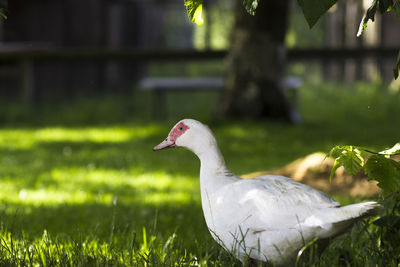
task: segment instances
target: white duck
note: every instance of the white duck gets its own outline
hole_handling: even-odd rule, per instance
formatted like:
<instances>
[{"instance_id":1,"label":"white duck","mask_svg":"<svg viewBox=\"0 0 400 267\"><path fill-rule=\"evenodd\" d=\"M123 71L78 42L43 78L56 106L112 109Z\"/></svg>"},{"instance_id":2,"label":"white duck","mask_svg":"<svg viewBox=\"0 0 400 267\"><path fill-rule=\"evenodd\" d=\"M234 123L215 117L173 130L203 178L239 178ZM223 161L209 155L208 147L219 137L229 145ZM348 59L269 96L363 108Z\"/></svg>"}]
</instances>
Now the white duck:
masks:
<instances>
[{"instance_id":1,"label":"white duck","mask_svg":"<svg viewBox=\"0 0 400 267\"><path fill-rule=\"evenodd\" d=\"M301 248L315 238L322 239L338 235L362 217L376 214L380 207L376 202L367 202L341 207L339 203L324 193L286 177L273 175L266 175L253 179L242 179L236 176L227 168L223 157L217 145L217 141L208 127L200 122L192 119L183 119L174 126L165 140L153 149L158 150L170 147L184 147L195 153L201 161L200 176L202 207L207 226L214 239L222 246L243 261L246 256L259 261L266 261L275 265L284 265L292 262Z\"/></svg>"}]
</instances>

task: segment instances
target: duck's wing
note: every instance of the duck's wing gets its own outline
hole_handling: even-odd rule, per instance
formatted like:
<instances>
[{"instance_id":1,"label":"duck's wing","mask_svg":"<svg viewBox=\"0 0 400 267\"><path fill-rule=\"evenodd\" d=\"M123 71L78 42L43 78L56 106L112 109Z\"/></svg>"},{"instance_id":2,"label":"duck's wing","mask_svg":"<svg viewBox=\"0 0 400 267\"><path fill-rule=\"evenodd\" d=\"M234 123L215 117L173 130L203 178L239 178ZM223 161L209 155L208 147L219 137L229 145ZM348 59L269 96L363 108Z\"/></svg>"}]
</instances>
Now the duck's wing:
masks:
<instances>
[{"instance_id":1,"label":"duck's wing","mask_svg":"<svg viewBox=\"0 0 400 267\"><path fill-rule=\"evenodd\" d=\"M222 215L226 220L226 224L233 223L242 225L256 232L267 229L274 230L293 228L303 224L308 219L317 216L318 218L328 209L340 207L340 204L326 194L309 186L297 182L287 177L271 175L267 175L254 179L244 179L223 188L218 192L213 200L214 204L214 208L213 212ZM228 205L231 209L225 209Z\"/></svg>"},{"instance_id":2,"label":"duck's wing","mask_svg":"<svg viewBox=\"0 0 400 267\"><path fill-rule=\"evenodd\" d=\"M263 196L270 199L274 199L281 205L286 206L298 206L297 208L302 206L309 209L316 209L337 207L341 204L323 192L304 184L297 182L292 179L283 176L271 175L264 175L255 179L253 186L262 190L265 195Z\"/></svg>"}]
</instances>

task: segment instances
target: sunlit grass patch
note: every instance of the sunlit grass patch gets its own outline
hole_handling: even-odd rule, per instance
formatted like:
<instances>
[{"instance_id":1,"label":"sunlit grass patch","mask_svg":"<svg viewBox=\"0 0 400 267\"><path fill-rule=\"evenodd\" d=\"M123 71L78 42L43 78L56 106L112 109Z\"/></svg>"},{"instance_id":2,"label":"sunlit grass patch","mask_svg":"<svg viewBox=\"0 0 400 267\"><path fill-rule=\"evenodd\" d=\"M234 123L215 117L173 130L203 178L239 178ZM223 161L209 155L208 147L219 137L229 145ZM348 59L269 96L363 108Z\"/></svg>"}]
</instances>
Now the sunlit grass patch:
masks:
<instances>
[{"instance_id":1,"label":"sunlit grass patch","mask_svg":"<svg viewBox=\"0 0 400 267\"><path fill-rule=\"evenodd\" d=\"M131 203L156 204L161 203L186 204L192 201L199 199L198 180L188 176L180 175L172 177L172 175L163 172L145 173L138 173L137 171L123 170L115 170L99 169L89 170L85 168L67 168L63 169L53 169L50 173L46 183L35 187L27 188L9 179L0 180L0 200L8 203L28 205L41 205L48 206L64 204L79 204L92 202L106 204L110 204L114 201L121 201L127 204Z\"/></svg>"},{"instance_id":2,"label":"sunlit grass patch","mask_svg":"<svg viewBox=\"0 0 400 267\"><path fill-rule=\"evenodd\" d=\"M66 142L74 143L76 142L107 143L120 143L139 138L144 138L156 134L160 132L160 127L155 125L143 125L145 126L125 127L89 127L73 128L59 127L49 128L27 129L0 129L0 148L17 149L28 149L39 143Z\"/></svg>"}]
</instances>

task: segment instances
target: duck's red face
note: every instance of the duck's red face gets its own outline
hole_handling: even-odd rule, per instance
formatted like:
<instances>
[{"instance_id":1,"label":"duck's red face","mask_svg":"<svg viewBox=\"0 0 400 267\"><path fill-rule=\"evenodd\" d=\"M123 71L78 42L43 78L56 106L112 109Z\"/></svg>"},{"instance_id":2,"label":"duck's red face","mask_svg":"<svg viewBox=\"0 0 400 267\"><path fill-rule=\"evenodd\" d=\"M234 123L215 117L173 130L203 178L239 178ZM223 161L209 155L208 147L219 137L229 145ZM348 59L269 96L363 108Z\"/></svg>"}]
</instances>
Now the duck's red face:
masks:
<instances>
[{"instance_id":1,"label":"duck's red face","mask_svg":"<svg viewBox=\"0 0 400 267\"><path fill-rule=\"evenodd\" d=\"M166 139L158 145L153 148L153 150L157 151L162 149L172 147L176 147L176 145L175 143L178 137L179 137L186 132L189 128L185 123L181 122L179 122L170 132Z\"/></svg>"}]
</instances>

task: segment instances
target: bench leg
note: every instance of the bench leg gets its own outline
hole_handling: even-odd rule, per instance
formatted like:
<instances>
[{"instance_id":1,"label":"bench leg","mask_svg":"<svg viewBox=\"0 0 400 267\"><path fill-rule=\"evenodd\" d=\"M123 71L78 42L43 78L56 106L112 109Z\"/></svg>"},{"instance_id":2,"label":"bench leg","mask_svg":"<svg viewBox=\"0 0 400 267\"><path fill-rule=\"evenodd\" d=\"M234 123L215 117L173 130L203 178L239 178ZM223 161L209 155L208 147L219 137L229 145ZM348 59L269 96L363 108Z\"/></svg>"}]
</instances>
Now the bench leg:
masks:
<instances>
[{"instance_id":1,"label":"bench leg","mask_svg":"<svg viewBox=\"0 0 400 267\"><path fill-rule=\"evenodd\" d=\"M22 77L21 81L22 93L22 99L25 104L32 104L33 100L34 92L34 80L33 69L33 65L32 61L28 59L24 59L21 63L21 67Z\"/></svg>"},{"instance_id":2,"label":"bench leg","mask_svg":"<svg viewBox=\"0 0 400 267\"><path fill-rule=\"evenodd\" d=\"M156 119L160 120L164 120L168 117L167 116L166 97L165 92L161 90L156 90L154 91L153 104L153 114Z\"/></svg>"}]
</instances>

